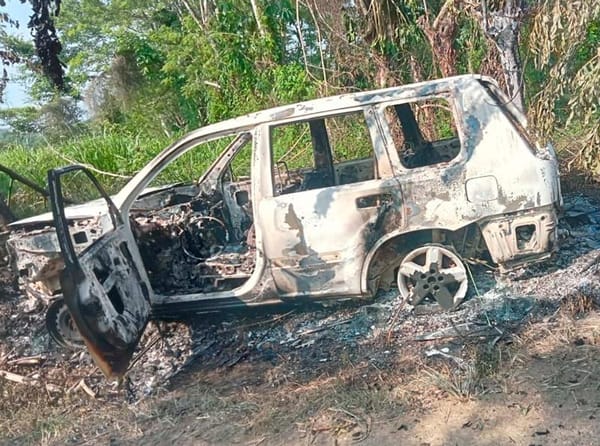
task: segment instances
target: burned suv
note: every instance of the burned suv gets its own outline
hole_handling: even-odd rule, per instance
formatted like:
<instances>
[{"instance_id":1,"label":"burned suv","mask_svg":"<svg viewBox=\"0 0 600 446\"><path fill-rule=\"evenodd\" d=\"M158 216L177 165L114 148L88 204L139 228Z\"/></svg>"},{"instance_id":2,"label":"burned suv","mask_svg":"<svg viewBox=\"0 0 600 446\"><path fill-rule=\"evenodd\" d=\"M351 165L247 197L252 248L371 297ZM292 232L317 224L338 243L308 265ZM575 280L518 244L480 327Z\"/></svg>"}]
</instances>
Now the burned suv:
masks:
<instances>
[{"instance_id":1,"label":"burned suv","mask_svg":"<svg viewBox=\"0 0 600 446\"><path fill-rule=\"evenodd\" d=\"M447 309L457 306L467 294L468 282L464 259L486 259L503 271L547 258L556 247L556 209L561 201L557 163L552 147L536 147L525 132L526 120L490 78L469 75L374 91L341 95L270 109L198 129L167 148L139 172L114 197L109 197L91 173L80 165L49 171L52 214L17 222L8 245L21 278L47 296L63 297L67 309L52 316L73 321L95 360L108 377L122 375L149 318L171 318L228 308L320 299L365 298L395 283L407 303L435 302ZM65 207L62 189L64 175L76 171L85 174L103 198L79 207ZM191 167L190 183L173 185L167 172L178 163ZM221 152L207 171L194 177L194 156Z\"/></svg>"}]
</instances>

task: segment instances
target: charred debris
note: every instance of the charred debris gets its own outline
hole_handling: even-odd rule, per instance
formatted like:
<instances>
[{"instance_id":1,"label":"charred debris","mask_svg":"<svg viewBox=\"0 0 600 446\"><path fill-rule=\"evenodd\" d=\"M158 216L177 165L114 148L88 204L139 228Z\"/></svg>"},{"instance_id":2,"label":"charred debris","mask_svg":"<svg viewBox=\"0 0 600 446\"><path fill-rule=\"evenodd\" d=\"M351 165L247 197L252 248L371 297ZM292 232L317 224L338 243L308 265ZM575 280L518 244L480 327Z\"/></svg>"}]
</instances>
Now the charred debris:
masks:
<instances>
[{"instance_id":1,"label":"charred debris","mask_svg":"<svg viewBox=\"0 0 600 446\"><path fill-rule=\"evenodd\" d=\"M106 375L122 377L149 320L188 316L234 308L245 309L266 305L342 300L367 301L396 286L403 306L455 309L473 292L470 265L474 262L507 273L549 259L558 248L558 210L562 204L557 162L552 146L541 147L527 134L525 116L512 106L492 80L478 75L457 77L369 92L335 96L267 110L198 129L164 150L113 197L109 197L93 174L81 165L49 171L49 190L52 213L14 222L8 243L12 264L26 293L52 307L46 319L51 335L62 344L81 343L81 336ZM221 154L199 179L176 185L155 182L179 157L197 149L214 151L217 146ZM78 206L69 206L61 186L63 177L73 172L82 173L103 198Z\"/></svg>"}]
</instances>

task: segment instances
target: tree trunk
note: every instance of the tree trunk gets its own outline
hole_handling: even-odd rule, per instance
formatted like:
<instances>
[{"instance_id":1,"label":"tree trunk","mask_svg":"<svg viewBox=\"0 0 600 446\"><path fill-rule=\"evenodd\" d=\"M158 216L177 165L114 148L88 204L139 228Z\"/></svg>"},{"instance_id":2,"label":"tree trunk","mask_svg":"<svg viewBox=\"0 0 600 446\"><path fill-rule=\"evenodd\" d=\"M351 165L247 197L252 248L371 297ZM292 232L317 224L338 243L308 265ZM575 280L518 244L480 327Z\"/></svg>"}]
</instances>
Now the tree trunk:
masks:
<instances>
[{"instance_id":1,"label":"tree trunk","mask_svg":"<svg viewBox=\"0 0 600 446\"><path fill-rule=\"evenodd\" d=\"M395 84L390 67L390 62L388 58L384 55L378 53L372 50L372 56L377 68L376 83L379 88L385 88L391 85Z\"/></svg>"},{"instance_id":2,"label":"tree trunk","mask_svg":"<svg viewBox=\"0 0 600 446\"><path fill-rule=\"evenodd\" d=\"M522 68L518 50L518 45L519 33L522 22L524 11L524 0L507 0L496 10L488 10L485 6L485 0L481 19L482 27L487 37L492 40L498 50L507 92L512 101L520 110L524 111L524 98L522 76Z\"/></svg>"},{"instance_id":3,"label":"tree trunk","mask_svg":"<svg viewBox=\"0 0 600 446\"><path fill-rule=\"evenodd\" d=\"M454 7L456 0L447 0L442 7L438 15L432 24L430 24L428 16L421 16L417 22L419 26L427 37L433 54L434 60L437 64L443 77L449 77L457 74L456 63L456 52L453 45L457 32L457 12L455 7Z\"/></svg>"},{"instance_id":4,"label":"tree trunk","mask_svg":"<svg viewBox=\"0 0 600 446\"><path fill-rule=\"evenodd\" d=\"M378 87L382 88L396 84L396 79L393 73L394 65L390 57L385 50L385 42L393 40L395 31L398 26L397 22L398 18L394 12L395 6L393 1L385 0L359 0L355 2L358 12L364 20L364 26L361 31L362 36L366 44L369 46L372 59L376 67L377 72L375 76L375 81Z\"/></svg>"},{"instance_id":5,"label":"tree trunk","mask_svg":"<svg viewBox=\"0 0 600 446\"><path fill-rule=\"evenodd\" d=\"M265 38L265 32L262 25L261 20L261 16L258 5L257 6L256 0L250 0L251 5L257 28L261 37L261 38Z\"/></svg>"},{"instance_id":6,"label":"tree trunk","mask_svg":"<svg viewBox=\"0 0 600 446\"><path fill-rule=\"evenodd\" d=\"M522 69L518 53L517 40L518 40L516 36L507 46L497 44L500 55L500 62L503 68L504 76L509 96L517 107L524 112L523 86L522 73Z\"/></svg>"}]
</instances>

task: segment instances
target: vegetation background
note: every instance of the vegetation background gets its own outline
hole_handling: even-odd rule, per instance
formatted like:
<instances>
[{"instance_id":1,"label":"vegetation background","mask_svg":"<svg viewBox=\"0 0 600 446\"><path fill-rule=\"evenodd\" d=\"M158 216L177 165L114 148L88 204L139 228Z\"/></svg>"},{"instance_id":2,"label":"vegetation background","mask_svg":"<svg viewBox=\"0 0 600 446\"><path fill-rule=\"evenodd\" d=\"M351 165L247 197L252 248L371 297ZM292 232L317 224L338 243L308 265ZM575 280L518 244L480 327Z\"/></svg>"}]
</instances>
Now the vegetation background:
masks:
<instances>
[{"instance_id":1,"label":"vegetation background","mask_svg":"<svg viewBox=\"0 0 600 446\"><path fill-rule=\"evenodd\" d=\"M48 168L76 162L92 166L111 193L164 147L191 129L258 109L333 94L408 83L461 73L482 73L495 78L527 116L539 141L554 140L565 168L600 181L600 2L596 0L161 0L19 0L31 6L30 41L14 37L9 30L17 24L0 2L0 62L21 65L33 102L25 107L0 110L0 163L44 185ZM197 321L193 353L195 368L180 375L172 390L132 404L129 385L117 393L81 355L50 354L41 365L16 364L46 336L39 314L21 311L22 298L6 291L10 272L0 276L0 365L28 377L25 385L0 379L0 444L300 444L331 444L344 435L353 444L369 435L368 444L551 444L598 444L600 385L598 296L582 294L577 285L598 283L596 225L573 223L574 230L547 274L522 275L510 292L503 280L490 300L500 302L490 338L465 341L463 335L447 357L425 355L431 346L445 351L445 341L415 342L413 336L439 329L440 318L405 319L390 307L376 305L341 311L335 308L229 322ZM164 368L175 353L187 348L188 326L179 325L136 370L156 383L158 355ZM43 197L17 185L0 172L0 194L11 199L17 217L39 211L46 205ZM184 178L205 168L212 154L185 162L177 174ZM457 332L465 313L455 312L445 319ZM302 338L302 349L288 339L313 332L317 338ZM522 327L506 316L527 311ZM476 294L491 282L487 271ZM544 296L535 307L529 294ZM264 350L247 349L259 342ZM7 77L0 74L0 92ZM264 338L273 331L283 337Z\"/></svg>"},{"instance_id":2,"label":"vegetation background","mask_svg":"<svg viewBox=\"0 0 600 446\"><path fill-rule=\"evenodd\" d=\"M111 193L161 149L193 128L267 107L334 94L409 83L462 73L481 73L495 77L518 106L525 109L539 141L554 140L567 168L582 173L587 179L600 178L600 2L593 0L571 2L548 0L185 0L144 2L137 0L29 0L33 14L28 25L33 35L32 43L8 32L16 23L5 11L4 1L0 1L0 58L6 64L20 64L23 76L29 80L32 105L0 110L0 163L44 185L48 168L77 162L94 167ZM0 173L0 191L20 216L40 210L46 203ZM210 162L209 156L196 159L198 173Z\"/></svg>"}]
</instances>

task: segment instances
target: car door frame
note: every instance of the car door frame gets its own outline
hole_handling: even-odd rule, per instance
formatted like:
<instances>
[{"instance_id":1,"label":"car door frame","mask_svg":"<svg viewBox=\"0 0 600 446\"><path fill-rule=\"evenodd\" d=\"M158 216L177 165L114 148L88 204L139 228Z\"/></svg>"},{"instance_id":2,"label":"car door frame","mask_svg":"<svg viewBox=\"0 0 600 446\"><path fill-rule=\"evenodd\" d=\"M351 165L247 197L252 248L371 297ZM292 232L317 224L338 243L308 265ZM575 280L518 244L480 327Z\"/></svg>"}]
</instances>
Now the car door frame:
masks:
<instances>
[{"instance_id":1,"label":"car door frame","mask_svg":"<svg viewBox=\"0 0 600 446\"><path fill-rule=\"evenodd\" d=\"M302 244L313 218L307 215L297 215L293 208L280 209L289 227L289 233L295 233L294 237L284 235L285 228L273 221L261 220L262 232L270 235L264 242L264 247L271 274L280 294L283 299L311 296L316 298L342 295L351 297L363 295L369 291L362 288L360 279L364 261L372 243L382 236L387 225L402 226L405 219L400 184L389 157L388 148L384 141L373 104L340 109L333 108L326 111L263 124L261 128L262 137L260 143L261 163L259 185L261 199L259 203L259 215L270 216L284 203L309 195L330 195L326 198L331 201L336 193L348 195L357 194L354 204L358 209L361 190L369 197L377 195L391 195L394 203L375 205L369 215L361 218L370 225L370 233L357 235L361 239L349 259L341 259L334 253L328 256L322 256L312 251L308 243L304 254L286 260L285 255L274 256L277 250L282 253L293 246L291 242L296 238L296 243ZM271 128L296 122L303 122L349 114L362 111L368 129L374 158L377 163L378 176L374 180L338 185L284 195L276 196L274 190L273 172L275 164L271 152ZM303 266L312 262L307 269L311 272L304 278L300 277ZM274 240L278 230L282 236L280 241ZM274 246L278 242L283 249Z\"/></svg>"},{"instance_id":2,"label":"car door frame","mask_svg":"<svg viewBox=\"0 0 600 446\"><path fill-rule=\"evenodd\" d=\"M153 313L160 315L169 314L173 306L186 307L188 312L198 313L226 307L236 307L267 301L278 302L268 286L261 283L265 268L265 260L262 252L263 234L256 226L255 243L257 248L255 268L250 278L239 287L232 290L208 292L207 293L197 292L170 294L153 293L152 298ZM205 144L227 136L236 135L232 143L247 133L252 138L249 142L252 146L251 171L252 182L251 186L252 196L258 197L254 178L260 156L257 149L257 144L259 129L254 125L227 127L217 131L206 131L210 128L204 128L189 134L165 149L140 171L129 184L115 196L115 202L123 214L128 214L135 200L140 194L164 168L180 156ZM216 178L223 174L226 165L231 162L233 155L225 148L217 157L213 163L201 176L198 183L201 188L214 186ZM253 206L253 219L257 221L256 206ZM243 149L243 144L237 150Z\"/></svg>"},{"instance_id":3,"label":"car door frame","mask_svg":"<svg viewBox=\"0 0 600 446\"><path fill-rule=\"evenodd\" d=\"M95 177L85 166L73 165L48 171L50 200L58 241L62 252L65 265L60 278L64 299L73 320L82 336L93 359L106 376L120 378L126 373L136 347L149 319L152 290L130 227L115 204ZM66 216L61 180L61 176L78 171L85 173L107 204L106 213L97 216L105 225L99 238L80 253L76 254Z\"/></svg>"}]
</instances>

